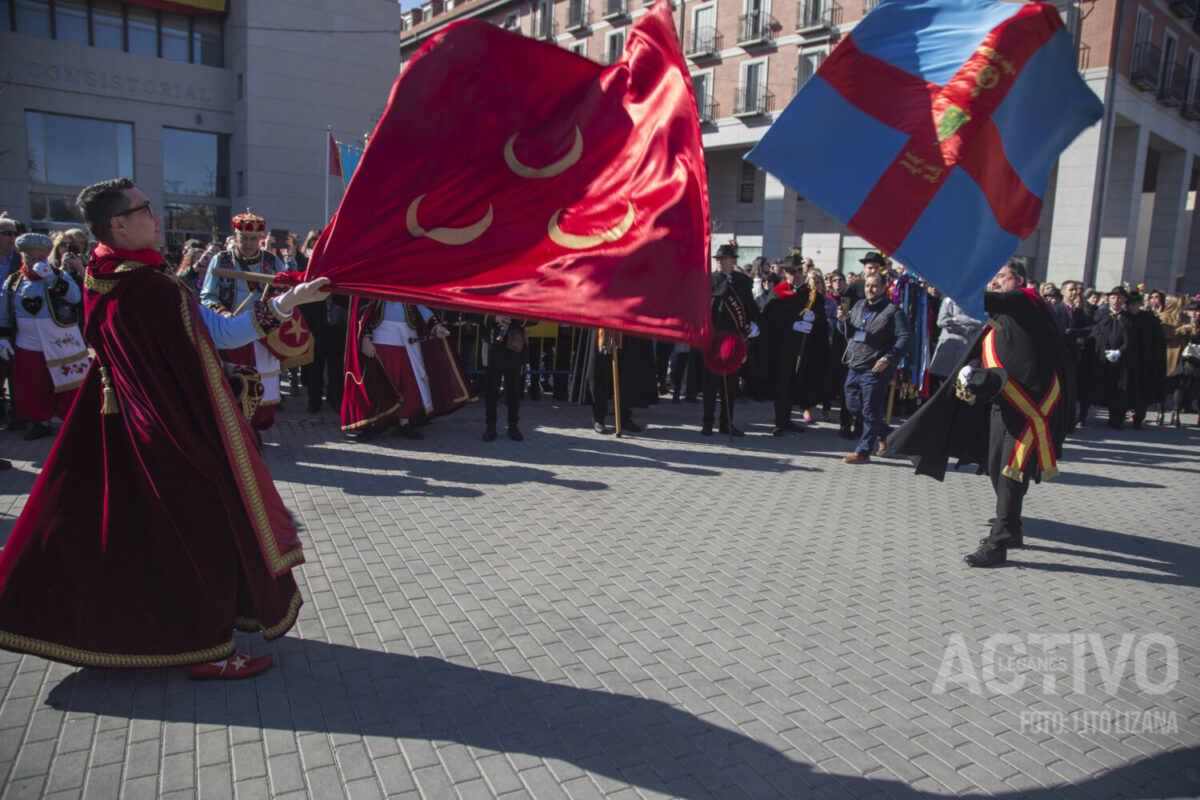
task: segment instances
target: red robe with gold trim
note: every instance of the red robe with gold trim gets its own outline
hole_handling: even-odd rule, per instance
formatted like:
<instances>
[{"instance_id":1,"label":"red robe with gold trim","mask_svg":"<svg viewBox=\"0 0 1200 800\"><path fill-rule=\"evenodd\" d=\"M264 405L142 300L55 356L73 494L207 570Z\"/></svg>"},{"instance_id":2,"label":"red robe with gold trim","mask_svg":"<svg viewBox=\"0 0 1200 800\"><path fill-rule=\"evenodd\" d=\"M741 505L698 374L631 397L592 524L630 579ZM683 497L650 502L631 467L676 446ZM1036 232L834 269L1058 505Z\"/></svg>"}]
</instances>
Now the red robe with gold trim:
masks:
<instances>
[{"instance_id":1,"label":"red robe with gold trim","mask_svg":"<svg viewBox=\"0 0 1200 800\"><path fill-rule=\"evenodd\" d=\"M341 422L343 431L355 431L392 417L431 418L448 414L477 399L471 390L462 361L448 339L437 338L431 331L440 323L436 316L425 323L417 313L407 313L409 324L420 341L421 355L429 382L432 406L425 409L406 356L400 353L407 375L391 375L380 356L368 358L362 354L361 343L364 335L371 333L383 318L386 301L355 297L351 301L347 337Z\"/></svg>"},{"instance_id":2,"label":"red robe with gold trim","mask_svg":"<svg viewBox=\"0 0 1200 800\"><path fill-rule=\"evenodd\" d=\"M178 279L143 261L162 262L152 250L95 257L85 280L86 338L96 355L72 409L0 557L0 647L85 666L144 667L209 662L234 652L233 628L263 632L268 639L282 636L294 623L302 599L289 570L304 561L297 530L258 453L252 430L237 412L216 351L193 298Z\"/></svg>"}]
</instances>

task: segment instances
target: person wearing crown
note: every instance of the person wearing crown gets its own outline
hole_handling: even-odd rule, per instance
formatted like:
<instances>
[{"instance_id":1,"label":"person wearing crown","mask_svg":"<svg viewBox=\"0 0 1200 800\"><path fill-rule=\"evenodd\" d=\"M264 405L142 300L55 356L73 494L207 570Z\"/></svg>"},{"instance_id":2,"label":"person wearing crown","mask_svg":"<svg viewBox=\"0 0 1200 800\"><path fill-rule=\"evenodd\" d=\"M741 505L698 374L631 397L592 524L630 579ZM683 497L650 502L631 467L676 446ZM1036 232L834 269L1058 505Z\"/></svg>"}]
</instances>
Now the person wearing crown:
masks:
<instances>
[{"instance_id":1,"label":"person wearing crown","mask_svg":"<svg viewBox=\"0 0 1200 800\"><path fill-rule=\"evenodd\" d=\"M258 301L263 300L271 293L270 286L213 275L213 268L220 267L224 269L273 275L284 268L273 254L262 249L261 244L266 229L265 220L248 210L233 217L232 224L236 233L234 247L220 252L211 261L201 291L201 303L227 317L250 312ZM249 367L257 371L263 394L249 422L256 431L268 430L274 423L276 407L281 400L280 385L281 363L276 354L266 345L265 338L237 348L221 350L221 357L227 371L239 366Z\"/></svg>"},{"instance_id":2,"label":"person wearing crown","mask_svg":"<svg viewBox=\"0 0 1200 800\"><path fill-rule=\"evenodd\" d=\"M24 422L33 423L24 438L31 441L51 434L50 421L55 415L64 421L90 361L79 325L78 305L82 298L81 290L68 273L56 269L47 260L53 244L48 236L38 233L25 233L16 240L16 248L21 254L21 266L6 279L0 289L0 359L14 361L13 392L14 416Z\"/></svg>"}]
</instances>

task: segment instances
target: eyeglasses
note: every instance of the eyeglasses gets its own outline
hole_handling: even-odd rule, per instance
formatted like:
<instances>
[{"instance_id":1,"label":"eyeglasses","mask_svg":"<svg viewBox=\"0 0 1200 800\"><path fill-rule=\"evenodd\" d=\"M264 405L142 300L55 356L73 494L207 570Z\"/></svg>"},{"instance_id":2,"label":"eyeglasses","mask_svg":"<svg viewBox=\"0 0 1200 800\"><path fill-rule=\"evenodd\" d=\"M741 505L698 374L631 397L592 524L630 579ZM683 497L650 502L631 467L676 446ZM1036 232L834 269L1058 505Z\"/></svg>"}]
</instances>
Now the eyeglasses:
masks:
<instances>
[{"instance_id":1,"label":"eyeglasses","mask_svg":"<svg viewBox=\"0 0 1200 800\"><path fill-rule=\"evenodd\" d=\"M154 213L152 206L150 202L147 202L143 204L115 214L114 216L126 216L143 210L147 211L148 216L153 217Z\"/></svg>"}]
</instances>

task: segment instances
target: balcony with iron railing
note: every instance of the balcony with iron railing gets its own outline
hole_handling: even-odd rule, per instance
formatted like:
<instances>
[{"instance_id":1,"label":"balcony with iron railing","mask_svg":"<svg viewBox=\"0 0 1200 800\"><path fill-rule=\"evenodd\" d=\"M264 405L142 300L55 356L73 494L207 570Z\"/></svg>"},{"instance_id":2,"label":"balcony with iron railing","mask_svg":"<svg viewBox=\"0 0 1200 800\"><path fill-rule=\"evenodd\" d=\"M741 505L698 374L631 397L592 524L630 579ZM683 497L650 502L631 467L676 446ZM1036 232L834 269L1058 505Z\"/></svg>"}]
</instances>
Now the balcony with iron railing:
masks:
<instances>
[{"instance_id":1,"label":"balcony with iron railing","mask_svg":"<svg viewBox=\"0 0 1200 800\"><path fill-rule=\"evenodd\" d=\"M797 20L796 31L804 33L820 33L829 31L842 23L842 6L829 0L802 0L797 9Z\"/></svg>"},{"instance_id":2,"label":"balcony with iron railing","mask_svg":"<svg viewBox=\"0 0 1200 800\"><path fill-rule=\"evenodd\" d=\"M1198 0L1169 0L1169 6L1176 15L1184 18L1195 17L1197 14L1197 8Z\"/></svg>"},{"instance_id":3,"label":"balcony with iron railing","mask_svg":"<svg viewBox=\"0 0 1200 800\"><path fill-rule=\"evenodd\" d=\"M1186 96L1184 101L1180 108L1180 114L1185 118L1192 120L1200 120L1200 78L1194 79L1189 83Z\"/></svg>"},{"instance_id":4,"label":"balcony with iron railing","mask_svg":"<svg viewBox=\"0 0 1200 800\"><path fill-rule=\"evenodd\" d=\"M1148 91L1158 89L1160 68L1162 57L1161 48L1149 41L1144 41L1134 45L1130 71L1130 81L1137 87Z\"/></svg>"},{"instance_id":5,"label":"balcony with iron railing","mask_svg":"<svg viewBox=\"0 0 1200 800\"><path fill-rule=\"evenodd\" d=\"M863 6L864 12L864 16L874 10L879 4L881 0L864 0L864 4Z\"/></svg>"},{"instance_id":6,"label":"balcony with iron railing","mask_svg":"<svg viewBox=\"0 0 1200 800\"><path fill-rule=\"evenodd\" d=\"M737 90L735 101L734 116L757 116L766 114L773 110L774 100L774 94L761 87L742 87Z\"/></svg>"},{"instance_id":7,"label":"balcony with iron railing","mask_svg":"<svg viewBox=\"0 0 1200 800\"><path fill-rule=\"evenodd\" d=\"M571 2L568 7L568 12L567 31L586 30L590 25L590 18L591 12L589 3L581 2Z\"/></svg>"},{"instance_id":8,"label":"balcony with iron railing","mask_svg":"<svg viewBox=\"0 0 1200 800\"><path fill-rule=\"evenodd\" d=\"M1080 72L1084 72L1090 68L1090 62L1091 48L1089 44L1080 42L1078 47L1077 58L1078 68Z\"/></svg>"},{"instance_id":9,"label":"balcony with iron railing","mask_svg":"<svg viewBox=\"0 0 1200 800\"><path fill-rule=\"evenodd\" d=\"M1188 83L1186 70L1181 64L1165 65L1163 73L1161 86L1158 95L1158 100L1166 106L1179 106L1183 104L1185 97Z\"/></svg>"},{"instance_id":10,"label":"balcony with iron railing","mask_svg":"<svg viewBox=\"0 0 1200 800\"><path fill-rule=\"evenodd\" d=\"M720 114L719 105L713 98L711 93L703 97L697 97L697 105L700 124L704 125L709 124L713 124Z\"/></svg>"},{"instance_id":11,"label":"balcony with iron railing","mask_svg":"<svg viewBox=\"0 0 1200 800\"><path fill-rule=\"evenodd\" d=\"M777 25L776 21L764 13L760 11L746 14L739 16L738 38L737 43L741 47L765 44L774 38L774 31Z\"/></svg>"},{"instance_id":12,"label":"balcony with iron railing","mask_svg":"<svg viewBox=\"0 0 1200 800\"><path fill-rule=\"evenodd\" d=\"M602 18L606 20L628 16L627 0L603 0L603 7L604 11Z\"/></svg>"},{"instance_id":13,"label":"balcony with iron railing","mask_svg":"<svg viewBox=\"0 0 1200 800\"><path fill-rule=\"evenodd\" d=\"M694 59L710 58L715 56L721 51L723 38L719 31L711 27L693 29L688 41L687 57Z\"/></svg>"}]
</instances>

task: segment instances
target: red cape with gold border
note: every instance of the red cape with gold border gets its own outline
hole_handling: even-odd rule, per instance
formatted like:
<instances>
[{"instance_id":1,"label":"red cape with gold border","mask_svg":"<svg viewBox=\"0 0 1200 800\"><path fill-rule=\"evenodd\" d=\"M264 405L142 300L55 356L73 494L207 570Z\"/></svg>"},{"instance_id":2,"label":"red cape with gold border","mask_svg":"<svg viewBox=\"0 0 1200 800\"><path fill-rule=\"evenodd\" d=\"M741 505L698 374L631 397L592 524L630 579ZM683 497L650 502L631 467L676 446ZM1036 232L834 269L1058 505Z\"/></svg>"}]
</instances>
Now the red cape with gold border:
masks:
<instances>
[{"instance_id":1,"label":"red cape with gold border","mask_svg":"<svg viewBox=\"0 0 1200 800\"><path fill-rule=\"evenodd\" d=\"M353 297L350 304L345 357L343 399L341 409L341 423L343 431L355 431L392 416L406 401L401 387L392 382L378 358L363 357L360 347L364 328L374 328L382 318L384 301ZM450 339L440 339L432 336L428 325L417 319L416 335L421 338L421 352L429 379L433 408L431 412L419 411L413 416L431 418L451 413L463 405L477 400L470 387L465 368Z\"/></svg>"},{"instance_id":2,"label":"red cape with gold border","mask_svg":"<svg viewBox=\"0 0 1200 800\"><path fill-rule=\"evenodd\" d=\"M161 259L154 251L116 252L100 246L85 278L86 337L96 356L26 505L0 555L0 647L85 666L152 667L212 661L234 652L233 629L260 631L268 638L280 637L294 624L302 599L289 570L304 561L297 530L254 445L253 433L239 414L194 299L179 280L160 270Z\"/></svg>"}]
</instances>

